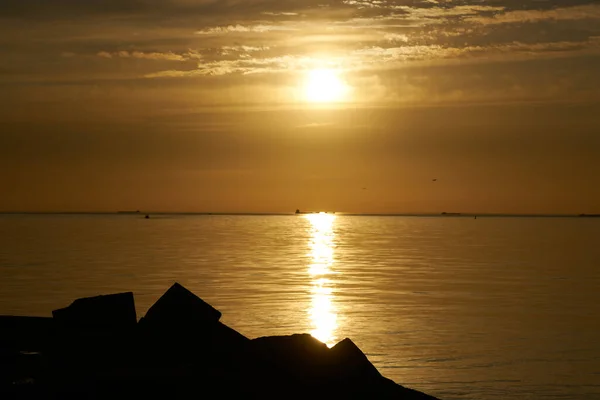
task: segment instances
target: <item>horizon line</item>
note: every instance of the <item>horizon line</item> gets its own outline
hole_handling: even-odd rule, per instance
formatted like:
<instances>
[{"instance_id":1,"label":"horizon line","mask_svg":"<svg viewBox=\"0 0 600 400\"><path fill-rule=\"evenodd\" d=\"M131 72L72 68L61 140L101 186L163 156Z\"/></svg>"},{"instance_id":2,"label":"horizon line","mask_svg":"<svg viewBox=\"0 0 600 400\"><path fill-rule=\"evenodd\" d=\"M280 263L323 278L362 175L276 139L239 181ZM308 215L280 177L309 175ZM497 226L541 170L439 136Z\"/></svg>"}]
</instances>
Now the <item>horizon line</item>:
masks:
<instances>
[{"instance_id":1,"label":"horizon line","mask_svg":"<svg viewBox=\"0 0 600 400\"><path fill-rule=\"evenodd\" d=\"M280 216L297 215L294 211L286 212L222 212L200 211L139 211L134 211L0 211L0 215L87 215L195 215L207 215L238 216L249 215ZM482 213L472 212L402 212L380 213L340 212L326 212L331 215L350 216L414 216L433 217L437 216L444 217L600 217L599 213L520 213L486 212ZM308 211L299 215L319 214L319 211Z\"/></svg>"}]
</instances>

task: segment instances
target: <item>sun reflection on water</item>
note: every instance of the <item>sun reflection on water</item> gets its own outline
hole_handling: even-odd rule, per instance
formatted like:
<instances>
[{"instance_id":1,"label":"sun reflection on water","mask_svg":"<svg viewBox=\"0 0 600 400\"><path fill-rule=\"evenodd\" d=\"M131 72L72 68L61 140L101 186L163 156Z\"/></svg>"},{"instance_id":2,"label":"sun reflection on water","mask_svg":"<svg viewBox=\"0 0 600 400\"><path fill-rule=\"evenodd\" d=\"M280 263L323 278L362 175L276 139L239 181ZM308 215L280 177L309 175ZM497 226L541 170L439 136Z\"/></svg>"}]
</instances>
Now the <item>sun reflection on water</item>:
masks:
<instances>
[{"instance_id":1,"label":"sun reflection on water","mask_svg":"<svg viewBox=\"0 0 600 400\"><path fill-rule=\"evenodd\" d=\"M311 249L310 254L312 258L308 271L310 276L312 285L311 292L311 306L309 311L312 327L311 335L329 346L333 345L335 331L337 327L337 312L333 299L332 281L330 277L333 272L332 267L334 262L335 234L333 229L335 219L335 215L323 213L309 214L305 216L311 224L311 235L309 243Z\"/></svg>"}]
</instances>

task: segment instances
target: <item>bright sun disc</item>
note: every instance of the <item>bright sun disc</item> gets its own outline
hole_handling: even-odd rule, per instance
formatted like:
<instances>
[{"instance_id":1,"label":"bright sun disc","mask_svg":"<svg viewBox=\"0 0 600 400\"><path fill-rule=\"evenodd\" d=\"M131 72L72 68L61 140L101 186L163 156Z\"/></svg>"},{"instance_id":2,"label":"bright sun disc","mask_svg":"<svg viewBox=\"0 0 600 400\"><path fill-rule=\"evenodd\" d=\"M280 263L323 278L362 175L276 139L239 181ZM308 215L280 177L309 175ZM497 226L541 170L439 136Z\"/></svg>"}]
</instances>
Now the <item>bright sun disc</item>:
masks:
<instances>
[{"instance_id":1,"label":"bright sun disc","mask_svg":"<svg viewBox=\"0 0 600 400\"><path fill-rule=\"evenodd\" d=\"M305 85L305 96L308 101L321 103L328 102L335 102L344 100L348 88L344 82L339 77L335 70L328 69L316 69L309 72L307 78Z\"/></svg>"}]
</instances>

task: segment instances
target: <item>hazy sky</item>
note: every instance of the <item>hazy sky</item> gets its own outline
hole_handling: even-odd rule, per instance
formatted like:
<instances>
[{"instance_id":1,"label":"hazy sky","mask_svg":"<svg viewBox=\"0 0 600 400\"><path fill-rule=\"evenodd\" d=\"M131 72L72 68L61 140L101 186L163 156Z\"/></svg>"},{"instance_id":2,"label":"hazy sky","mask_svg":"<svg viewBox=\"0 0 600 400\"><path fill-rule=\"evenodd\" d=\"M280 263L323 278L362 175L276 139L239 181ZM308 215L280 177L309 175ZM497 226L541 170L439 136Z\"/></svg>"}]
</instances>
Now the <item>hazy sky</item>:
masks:
<instances>
[{"instance_id":1,"label":"hazy sky","mask_svg":"<svg viewBox=\"0 0 600 400\"><path fill-rule=\"evenodd\" d=\"M0 5L0 211L110 211L136 209L152 211L293 212L296 208L353 212L487 212L600 213L600 2L596 0L422 0L365 0L361 1L305 0L1 0ZM325 78L313 79L314 71L324 72Z\"/></svg>"}]
</instances>

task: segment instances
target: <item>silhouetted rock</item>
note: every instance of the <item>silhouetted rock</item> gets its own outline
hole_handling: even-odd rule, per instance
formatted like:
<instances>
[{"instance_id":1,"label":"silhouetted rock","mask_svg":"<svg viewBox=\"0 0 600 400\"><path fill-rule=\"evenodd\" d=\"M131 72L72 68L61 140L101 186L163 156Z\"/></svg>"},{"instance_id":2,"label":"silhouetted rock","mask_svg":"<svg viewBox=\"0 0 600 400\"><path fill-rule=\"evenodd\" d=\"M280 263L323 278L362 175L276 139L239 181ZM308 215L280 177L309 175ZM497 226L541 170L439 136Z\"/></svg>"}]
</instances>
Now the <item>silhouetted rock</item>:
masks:
<instances>
[{"instance_id":1,"label":"silhouetted rock","mask_svg":"<svg viewBox=\"0 0 600 400\"><path fill-rule=\"evenodd\" d=\"M218 322L221 316L220 312L178 283L174 283L167 291L147 312L145 316L140 320L140 324L146 326L151 326L155 328L172 329L182 329L197 326L204 326Z\"/></svg>"},{"instance_id":2,"label":"silhouetted rock","mask_svg":"<svg viewBox=\"0 0 600 400\"><path fill-rule=\"evenodd\" d=\"M250 340L233 329L220 322L221 313L194 294L176 282L148 311L146 315L140 319L138 326L139 340L139 357L150 365L167 365L176 366L182 363L205 374L207 369L214 368L223 368L227 364L231 367L236 364L243 354L243 347Z\"/></svg>"},{"instance_id":3,"label":"silhouetted rock","mask_svg":"<svg viewBox=\"0 0 600 400\"><path fill-rule=\"evenodd\" d=\"M343 340L330 349L323 343L308 334L262 337L251 340L219 321L221 313L176 282L150 309L136 325L132 294L128 293L79 299L66 308L54 311L54 327L45 330L48 336L48 348L35 355L24 357L15 348L0 348L0 370L5 378L0 380L0 398L22 398L33 394L37 398L80 398L93 399L118 398L154 398L185 399L210 396L256 399L321 399L342 398L348 399L383 398L413 400L435 400L435 398L401 386L382 376L357 346L349 339ZM51 327L47 319L18 319L0 318L0 326L15 326L22 330L39 326ZM4 340L11 347L17 342Z\"/></svg>"},{"instance_id":4,"label":"silhouetted rock","mask_svg":"<svg viewBox=\"0 0 600 400\"><path fill-rule=\"evenodd\" d=\"M257 387L262 388L259 398L280 398L282 392L286 392L284 397L297 399L312 398L326 399L337 398L353 399L376 398L388 398L412 400L435 400L435 398L414 390L406 388L382 376L370 362L364 353L349 339L343 340L330 349L324 344L308 334L296 334L288 336L261 337L251 341L251 359L255 367L253 378Z\"/></svg>"},{"instance_id":5,"label":"silhouetted rock","mask_svg":"<svg viewBox=\"0 0 600 400\"><path fill-rule=\"evenodd\" d=\"M99 376L118 367L122 368L131 366L135 357L134 347L137 321L133 292L122 293L77 299L68 307L53 311L55 328L51 347L45 354L53 368L49 380L53 388L62 394L75 387L79 391L88 386L94 386Z\"/></svg>"},{"instance_id":6,"label":"silhouetted rock","mask_svg":"<svg viewBox=\"0 0 600 400\"><path fill-rule=\"evenodd\" d=\"M337 375L346 379L350 379L359 377L363 379L368 379L379 378L382 376L379 372L366 356L349 338L345 338L330 349L330 356L333 362L332 363L336 370L336 375Z\"/></svg>"},{"instance_id":7,"label":"silhouetted rock","mask_svg":"<svg viewBox=\"0 0 600 400\"><path fill-rule=\"evenodd\" d=\"M261 361L264 365L275 368L278 373L284 373L289 375L294 378L305 380L317 379L322 377L324 371L330 362L329 357L329 348L323 343L308 334L296 334L288 336L274 336L257 338L252 340L249 347L250 351L250 355L253 360Z\"/></svg>"},{"instance_id":8,"label":"silhouetted rock","mask_svg":"<svg viewBox=\"0 0 600 400\"><path fill-rule=\"evenodd\" d=\"M135 326L137 322L133 293L130 292L116 294L104 295L94 297L82 298L76 300L69 306L65 308L55 310L52 312L55 323L59 326L65 328L83 328L87 329L92 328L108 329L131 328Z\"/></svg>"},{"instance_id":9,"label":"silhouetted rock","mask_svg":"<svg viewBox=\"0 0 600 400\"><path fill-rule=\"evenodd\" d=\"M53 319L48 317L5 316L0 316L0 349L12 349L22 351L39 351L47 347L53 333L54 325Z\"/></svg>"},{"instance_id":10,"label":"silhouetted rock","mask_svg":"<svg viewBox=\"0 0 600 400\"><path fill-rule=\"evenodd\" d=\"M329 349L326 345L309 334L294 334L285 336L272 336L260 337L252 340L252 348L256 353L277 363L289 363L289 359L295 359L302 362L310 362L316 358L328 356Z\"/></svg>"},{"instance_id":11,"label":"silhouetted rock","mask_svg":"<svg viewBox=\"0 0 600 400\"><path fill-rule=\"evenodd\" d=\"M358 377L362 379L379 379L381 375L364 354L350 339L345 339L330 349L325 344L308 334L294 334L289 336L282 336L260 337L251 341L251 354L253 358L261 360L275 367L280 371L305 379L352 379Z\"/></svg>"}]
</instances>

